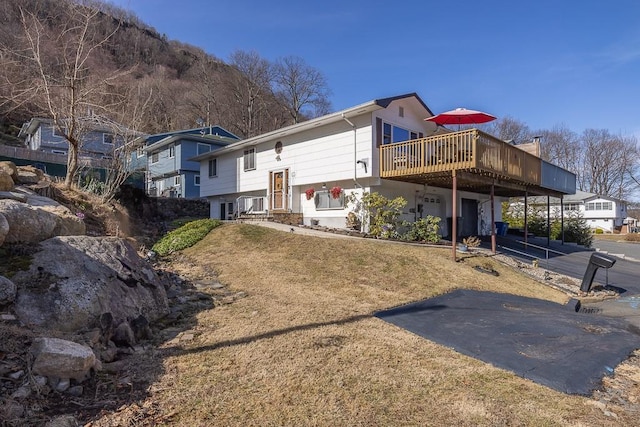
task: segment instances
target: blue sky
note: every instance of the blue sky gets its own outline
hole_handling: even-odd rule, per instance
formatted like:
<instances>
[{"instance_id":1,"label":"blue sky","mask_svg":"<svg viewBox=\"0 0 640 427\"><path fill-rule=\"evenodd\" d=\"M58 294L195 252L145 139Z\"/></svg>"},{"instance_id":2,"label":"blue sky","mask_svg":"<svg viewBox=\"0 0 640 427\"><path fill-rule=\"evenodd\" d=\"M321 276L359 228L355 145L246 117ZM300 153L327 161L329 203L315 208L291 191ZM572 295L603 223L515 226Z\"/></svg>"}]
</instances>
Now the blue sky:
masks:
<instances>
[{"instance_id":1,"label":"blue sky","mask_svg":"<svg viewBox=\"0 0 640 427\"><path fill-rule=\"evenodd\" d=\"M276 2L246 0L114 0L110 2L133 12L144 22L169 38L197 46L225 61L234 50L254 50L268 60L295 54L325 74L332 93L331 100L334 111L379 98L417 92L434 113L460 107L483 110L499 117L509 116L524 122L534 130L547 129L559 123L579 133L588 128L607 129L613 133L640 137L640 2L636 0L552 0L523 1L495 0L473 1L431 1L325 0L321 2L280 0Z\"/></svg>"}]
</instances>

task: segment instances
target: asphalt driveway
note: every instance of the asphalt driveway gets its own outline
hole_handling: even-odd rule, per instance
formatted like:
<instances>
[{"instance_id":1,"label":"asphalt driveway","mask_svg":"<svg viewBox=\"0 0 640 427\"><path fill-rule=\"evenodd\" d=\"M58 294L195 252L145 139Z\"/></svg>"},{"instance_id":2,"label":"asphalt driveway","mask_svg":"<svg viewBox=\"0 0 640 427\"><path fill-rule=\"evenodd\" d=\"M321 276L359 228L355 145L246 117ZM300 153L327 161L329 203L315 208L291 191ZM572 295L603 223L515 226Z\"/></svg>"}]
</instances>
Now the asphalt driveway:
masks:
<instances>
[{"instance_id":1,"label":"asphalt driveway","mask_svg":"<svg viewBox=\"0 0 640 427\"><path fill-rule=\"evenodd\" d=\"M640 346L640 336L622 319L576 312L574 303L563 305L547 301L504 294L466 290L458 290L441 296L377 313L377 317L430 340L523 377L565 393L587 395L600 386L602 377L613 373L617 365L628 357L631 352Z\"/></svg>"}]
</instances>

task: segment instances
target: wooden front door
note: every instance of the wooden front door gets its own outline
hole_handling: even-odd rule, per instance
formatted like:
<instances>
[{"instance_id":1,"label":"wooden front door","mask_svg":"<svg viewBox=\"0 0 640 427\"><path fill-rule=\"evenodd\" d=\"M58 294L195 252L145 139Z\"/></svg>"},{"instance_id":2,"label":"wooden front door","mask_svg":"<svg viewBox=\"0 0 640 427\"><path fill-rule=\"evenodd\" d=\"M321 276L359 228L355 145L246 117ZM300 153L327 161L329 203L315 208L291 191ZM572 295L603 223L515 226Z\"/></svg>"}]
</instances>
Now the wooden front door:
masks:
<instances>
[{"instance_id":1,"label":"wooden front door","mask_svg":"<svg viewBox=\"0 0 640 427\"><path fill-rule=\"evenodd\" d=\"M282 171L270 172L270 210L279 211L288 209L288 170L284 170Z\"/></svg>"}]
</instances>

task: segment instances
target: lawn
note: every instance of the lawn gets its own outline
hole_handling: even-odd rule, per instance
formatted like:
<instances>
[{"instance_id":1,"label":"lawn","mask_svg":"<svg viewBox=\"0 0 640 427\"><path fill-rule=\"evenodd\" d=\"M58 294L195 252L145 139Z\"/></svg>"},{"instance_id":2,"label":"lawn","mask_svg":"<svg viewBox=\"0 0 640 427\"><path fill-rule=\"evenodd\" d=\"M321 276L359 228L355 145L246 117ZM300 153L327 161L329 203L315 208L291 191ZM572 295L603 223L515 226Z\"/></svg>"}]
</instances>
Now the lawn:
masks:
<instances>
[{"instance_id":1,"label":"lawn","mask_svg":"<svg viewBox=\"0 0 640 427\"><path fill-rule=\"evenodd\" d=\"M281 232L253 225L226 224L211 231L205 239L175 257L174 268L186 276L205 279L208 268L216 271L219 281L234 291L245 291L248 297L199 313L191 330L193 341L164 343L163 372L152 387L148 399L160 408L166 424L185 426L290 426L489 425L571 425L638 425L637 415L611 405L606 406L617 418L606 416L597 402L588 398L562 394L436 344L372 317L376 311L445 293L457 288L488 290L564 302L567 296L485 256L471 256L460 262L452 262L450 249L390 244L367 240L326 239ZM483 274L471 268L477 264L498 270L500 277Z\"/></svg>"}]
</instances>

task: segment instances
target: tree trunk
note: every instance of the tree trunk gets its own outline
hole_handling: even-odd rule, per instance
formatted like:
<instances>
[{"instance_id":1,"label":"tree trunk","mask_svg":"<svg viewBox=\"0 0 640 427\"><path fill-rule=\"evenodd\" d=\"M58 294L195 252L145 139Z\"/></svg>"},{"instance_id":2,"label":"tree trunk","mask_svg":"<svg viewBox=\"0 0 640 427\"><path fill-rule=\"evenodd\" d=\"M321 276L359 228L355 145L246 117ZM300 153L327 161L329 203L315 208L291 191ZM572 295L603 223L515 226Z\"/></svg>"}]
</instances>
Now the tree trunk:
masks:
<instances>
[{"instance_id":1,"label":"tree trunk","mask_svg":"<svg viewBox=\"0 0 640 427\"><path fill-rule=\"evenodd\" d=\"M75 142L69 141L69 147L67 163L67 172L65 177L64 188L68 189L71 188L73 182L78 169L78 156L77 143Z\"/></svg>"}]
</instances>

